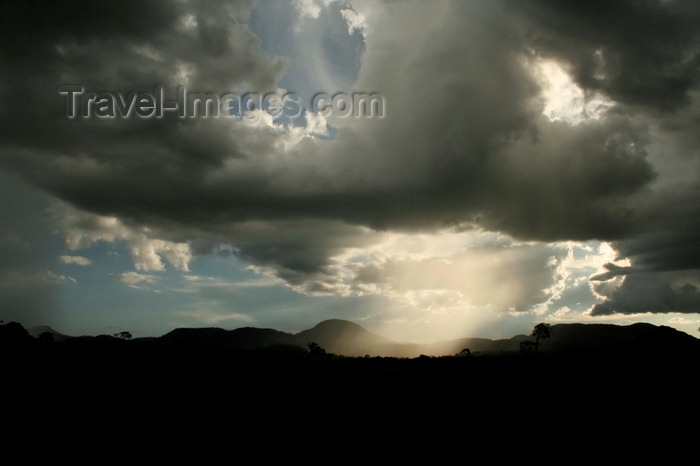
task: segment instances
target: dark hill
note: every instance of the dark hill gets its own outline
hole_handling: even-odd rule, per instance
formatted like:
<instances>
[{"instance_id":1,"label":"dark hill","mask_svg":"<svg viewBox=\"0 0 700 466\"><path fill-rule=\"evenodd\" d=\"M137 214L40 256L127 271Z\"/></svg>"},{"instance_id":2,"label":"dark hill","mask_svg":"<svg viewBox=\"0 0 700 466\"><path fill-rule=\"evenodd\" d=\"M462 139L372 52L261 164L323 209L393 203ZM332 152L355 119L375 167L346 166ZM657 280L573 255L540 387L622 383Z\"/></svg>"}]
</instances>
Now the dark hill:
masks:
<instances>
[{"instance_id":1,"label":"dark hill","mask_svg":"<svg viewBox=\"0 0 700 466\"><path fill-rule=\"evenodd\" d=\"M228 331L220 328L179 328L170 332L158 339L159 342L164 343L183 346L212 347L222 347L229 346Z\"/></svg>"},{"instance_id":2,"label":"dark hill","mask_svg":"<svg viewBox=\"0 0 700 466\"><path fill-rule=\"evenodd\" d=\"M186 329L176 329L158 340L176 344L192 346L248 349L263 348L278 345L292 345L306 349L311 342L315 342L328 352L346 356L378 356L412 358L422 355L433 356L455 355L468 348L472 354L519 352L521 342L535 340L530 335L517 335L507 339L464 338L424 344L397 342L368 331L356 323L338 319L332 319L321 322L312 328L293 334L271 329L247 327L229 331L216 328ZM681 349L690 346L699 346L700 340L673 328L642 323L625 326L610 324L559 324L550 326L550 338L541 341L539 351L543 352L608 350L619 349L641 350L646 349L657 351Z\"/></svg>"},{"instance_id":3,"label":"dark hill","mask_svg":"<svg viewBox=\"0 0 700 466\"><path fill-rule=\"evenodd\" d=\"M295 342L292 334L272 329L264 329L252 327L245 327L230 331L230 338L235 341L237 346L242 349L250 349L262 347L266 347L280 345L293 345Z\"/></svg>"},{"instance_id":4,"label":"dark hill","mask_svg":"<svg viewBox=\"0 0 700 466\"><path fill-rule=\"evenodd\" d=\"M42 337L42 335L51 335L50 339L53 338L53 341L60 342L65 341L73 337L71 337L63 334L55 330L49 326L43 325L29 328L28 331L30 335L36 338Z\"/></svg>"},{"instance_id":5,"label":"dark hill","mask_svg":"<svg viewBox=\"0 0 700 466\"><path fill-rule=\"evenodd\" d=\"M157 339L159 343L181 346L205 348L240 349L245 350L278 345L294 344L291 334L272 329L265 329L248 327L231 330L226 330L219 328L182 328L176 329Z\"/></svg>"},{"instance_id":6,"label":"dark hill","mask_svg":"<svg viewBox=\"0 0 700 466\"><path fill-rule=\"evenodd\" d=\"M396 342L371 332L352 322L336 319L321 322L312 328L294 334L267 328L246 327L230 330L215 327L205 328L178 328L158 338L139 338L126 341L111 336L89 337L68 337L54 332L56 342L66 341L86 344L120 344L127 343L129 347L155 345L160 347L202 349L229 349L248 350L274 347L288 347L292 346L306 350L311 342L316 343L329 353L346 356L375 356L413 358L421 355L434 356L456 355L467 348L473 354L519 352L521 342L535 340L530 335L517 335L508 339L463 338L426 344ZM550 326L550 337L540 342L539 351L545 353L568 351L608 351L621 349L635 351L645 350L658 352L698 348L700 341L688 334L669 327L639 323L625 326L609 324L559 324ZM22 328L22 334L31 339L38 339L36 333L50 332L47 326L28 332ZM8 324L2 329L11 329L12 325Z\"/></svg>"},{"instance_id":7,"label":"dark hill","mask_svg":"<svg viewBox=\"0 0 700 466\"><path fill-rule=\"evenodd\" d=\"M697 338L672 329L645 324L625 326L580 324L552 325L550 338L542 342L539 356L519 353L519 342L533 338L524 334L506 340L464 339L432 345L417 345L392 342L347 321L330 320L296 334L267 329L183 328L154 339L128 339L106 336L70 338L65 344L34 338L19 324L0 325L0 347L5 350L3 396L19 409L23 422L35 423L60 407L57 419L80 418L86 427L100 436L122 418L143 431L145 437L162 426L180 431L187 427L209 434L205 428L220 429L221 420L264 434L281 421L281 434L298 419L303 419L304 434L308 436L309 424L337 437L340 425L358 428L347 419L371 420L379 438L392 425L409 427L409 436L421 429L444 425L445 417L470 419L481 406L487 411L485 417L476 416L477 428L491 436L505 427L519 435L520 430L532 430L532 414L544 413L544 425L552 425L567 433L569 424L584 429L582 422L593 419L612 426L611 436L626 427L618 423L622 419L647 431L650 418L656 424L661 413L664 426L681 426L688 409L678 401L695 399L697 385L694 378L699 354ZM467 345L475 357L417 358L317 358L305 350L310 340L324 346L327 352L373 354L372 347L403 352L432 350L455 354ZM493 418L494 424L482 424L486 417ZM55 435L55 424L50 424L50 435ZM251 351L225 350L248 347ZM610 351L615 347L633 351ZM278 349L258 351L262 347Z\"/></svg>"},{"instance_id":8,"label":"dark hill","mask_svg":"<svg viewBox=\"0 0 700 466\"><path fill-rule=\"evenodd\" d=\"M179 347L235 349L247 350L290 345L306 349L311 342L316 343L328 352L348 356L363 356L367 354L392 354L392 347L398 345L392 341L370 332L357 324L344 320L332 319L321 322L312 328L294 334L267 328L244 327L232 330L226 330L219 328L178 328L154 340L159 345L175 345Z\"/></svg>"},{"instance_id":9,"label":"dark hill","mask_svg":"<svg viewBox=\"0 0 700 466\"><path fill-rule=\"evenodd\" d=\"M348 321L336 319L331 319L321 322L310 329L297 333L294 337L294 341L297 345L306 347L310 342L314 342L331 353L350 356L361 356L380 353L394 343L390 340L368 331L359 325Z\"/></svg>"},{"instance_id":10,"label":"dark hill","mask_svg":"<svg viewBox=\"0 0 700 466\"><path fill-rule=\"evenodd\" d=\"M551 338L541 341L541 350L546 351L557 351L583 349L617 349L627 348L637 350L647 349L656 351L681 349L690 346L697 346L700 341L688 334L666 326L658 326L646 323L636 323L624 326L609 324L559 324L551 327Z\"/></svg>"}]
</instances>

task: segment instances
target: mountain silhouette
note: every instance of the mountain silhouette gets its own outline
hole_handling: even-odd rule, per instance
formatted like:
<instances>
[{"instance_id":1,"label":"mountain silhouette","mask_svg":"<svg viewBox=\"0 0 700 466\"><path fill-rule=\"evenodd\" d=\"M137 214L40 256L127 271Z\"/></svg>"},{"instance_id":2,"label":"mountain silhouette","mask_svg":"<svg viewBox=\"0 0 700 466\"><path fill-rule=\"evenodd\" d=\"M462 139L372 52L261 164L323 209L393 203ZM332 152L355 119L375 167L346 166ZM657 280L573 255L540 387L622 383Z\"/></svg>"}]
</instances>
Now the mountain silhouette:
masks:
<instances>
[{"instance_id":1,"label":"mountain silhouette","mask_svg":"<svg viewBox=\"0 0 700 466\"><path fill-rule=\"evenodd\" d=\"M380 353L395 344L390 340L368 331L356 323L338 319L329 319L321 322L312 328L295 334L292 340L298 345L305 346L312 342L316 343L326 350L332 353L349 356L361 356Z\"/></svg>"},{"instance_id":2,"label":"mountain silhouette","mask_svg":"<svg viewBox=\"0 0 700 466\"><path fill-rule=\"evenodd\" d=\"M276 346L292 346L307 348L310 343L315 343L319 345L325 350L331 353L348 356L363 356L367 354L391 353L385 349L390 349L397 344L390 340L375 334L352 322L336 319L330 319L321 322L314 327L295 334L268 328L245 327L232 330L226 330L219 328L178 328L154 340L158 344L174 345L195 348L214 348L247 350L265 348Z\"/></svg>"},{"instance_id":3,"label":"mountain silhouette","mask_svg":"<svg viewBox=\"0 0 700 466\"><path fill-rule=\"evenodd\" d=\"M272 329L265 329L248 327L231 330L226 330L219 328L178 328L157 339L158 342L183 346L204 348L208 347L217 348L251 349L281 344L293 344L290 334Z\"/></svg>"},{"instance_id":4,"label":"mountain silhouette","mask_svg":"<svg viewBox=\"0 0 700 466\"><path fill-rule=\"evenodd\" d=\"M159 337L137 338L127 341L108 335L72 337L60 333L47 326L32 327L26 334L38 339L43 334L51 334L54 342L111 343L125 343L131 345L152 345L171 348L249 350L277 347L294 347L306 350L311 343L317 344L327 352L338 355L356 357L369 356L411 358L422 356L446 356L459 354L468 349L468 354L519 353L522 342L533 341L533 337L523 334L504 339L464 338L425 343L397 342L374 333L353 322L339 319L330 319L321 322L311 328L295 333L291 333L269 328L244 327L232 330L215 327L193 328L177 328ZM568 351L606 351L622 349L636 351L649 350L658 351L697 348L700 344L700 340L688 334L672 328L644 323L627 325L603 324L558 324L550 326L550 337L540 342L539 351L545 353Z\"/></svg>"},{"instance_id":5,"label":"mountain silhouette","mask_svg":"<svg viewBox=\"0 0 700 466\"><path fill-rule=\"evenodd\" d=\"M686 333L667 326L658 326L646 323L637 323L629 325L573 323L569 324L555 324L550 327L550 337L540 342L539 351L547 353L566 351L595 351L627 349L632 350L653 349L658 351L671 350L692 346L696 347L700 344L700 340ZM454 354L461 348L469 348L471 352L483 353L510 352L520 351L521 342L534 341L534 337L527 335L517 335L507 339L493 340L481 338L467 338L437 342L426 347L426 351L431 354Z\"/></svg>"},{"instance_id":6,"label":"mountain silhouette","mask_svg":"<svg viewBox=\"0 0 700 466\"><path fill-rule=\"evenodd\" d=\"M65 341L73 337L58 332L49 326L43 325L39 325L27 329L29 334L34 337L38 338L45 334L50 335L53 341L60 342Z\"/></svg>"},{"instance_id":7,"label":"mountain silhouette","mask_svg":"<svg viewBox=\"0 0 700 466\"><path fill-rule=\"evenodd\" d=\"M521 334L506 339L464 338L425 343L397 342L374 333L353 322L339 319L330 319L321 322L309 329L294 333L267 328L245 327L232 330L217 328L178 328L160 337L148 340L158 343L185 347L235 349L246 350L268 348L274 346L293 346L306 349L310 343L314 342L328 352L343 356L373 356L411 358L421 356L444 356L458 354L467 348L470 354L519 352L522 342L535 340L532 336ZM611 324L557 324L551 326L551 337L540 342L540 352L611 350L620 348L665 350L700 344L700 340L688 334L669 327L641 323L626 326Z\"/></svg>"},{"instance_id":8,"label":"mountain silhouette","mask_svg":"<svg viewBox=\"0 0 700 466\"><path fill-rule=\"evenodd\" d=\"M620 348L665 350L681 348L690 345L697 345L699 340L688 334L667 326L658 326L647 323L637 323L624 326L608 324L572 324L561 324L552 326L551 337L541 343L543 351L559 351L591 348L608 349Z\"/></svg>"},{"instance_id":9,"label":"mountain silhouette","mask_svg":"<svg viewBox=\"0 0 700 466\"><path fill-rule=\"evenodd\" d=\"M697 338L668 327L649 325L562 324L550 326L551 337L540 342L538 354L520 352L520 343L534 340L529 334L505 339L465 338L425 344L396 342L375 334L354 323L332 319L297 333L251 327L229 330L213 327L176 329L159 337L127 338L123 334L73 337L63 342L31 336L19 323L0 324L0 347L8 357L3 360L4 398L21 408L23 418L44 420L49 408L61 407L58 417L87 419L87 429L104 431L122 417L143 431L144 439L158 427L181 429L187 425L199 431L208 425L219 430L222 420L263 434L276 426L300 430L297 425L285 423L302 419L307 437L308 425L336 435L344 425L365 433L365 424L386 430L387 425L408 427L410 434L444 424L446 419L472 419L476 411L485 407L494 422L485 428L490 434L505 426L517 433L524 427L531 430L533 413L545 413L544 421L559 428L593 418L609 420L629 419L633 426L665 415L664 425L673 425L676 400L692 400L696 394L695 369L700 353ZM309 347L312 341L327 351L316 355ZM552 405L560 394L566 397L562 404ZM624 394L641 397L644 402L634 402ZM483 419L476 422L484 429Z\"/></svg>"}]
</instances>

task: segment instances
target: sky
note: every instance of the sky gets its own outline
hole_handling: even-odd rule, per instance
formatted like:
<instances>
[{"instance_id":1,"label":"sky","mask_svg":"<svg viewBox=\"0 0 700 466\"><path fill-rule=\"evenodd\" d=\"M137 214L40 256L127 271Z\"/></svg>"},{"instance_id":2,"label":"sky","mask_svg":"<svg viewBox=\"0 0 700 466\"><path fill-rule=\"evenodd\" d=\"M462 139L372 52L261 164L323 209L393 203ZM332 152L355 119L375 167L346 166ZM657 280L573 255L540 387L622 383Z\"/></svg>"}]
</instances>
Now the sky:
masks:
<instances>
[{"instance_id":1,"label":"sky","mask_svg":"<svg viewBox=\"0 0 700 466\"><path fill-rule=\"evenodd\" d=\"M688 0L591 1L519 0L420 1L319 0L273 1L127 0L116 2L6 0L0 10L0 320L50 326L68 335L98 335L129 331L135 336L158 336L178 327L259 327L298 332L326 319L348 319L386 337L401 341L427 342L470 336L504 338L531 331L535 323L651 323L674 327L697 337L700 321L700 3ZM185 96L215 96L208 114ZM364 108L355 96L371 97L377 105Z\"/></svg>"}]
</instances>

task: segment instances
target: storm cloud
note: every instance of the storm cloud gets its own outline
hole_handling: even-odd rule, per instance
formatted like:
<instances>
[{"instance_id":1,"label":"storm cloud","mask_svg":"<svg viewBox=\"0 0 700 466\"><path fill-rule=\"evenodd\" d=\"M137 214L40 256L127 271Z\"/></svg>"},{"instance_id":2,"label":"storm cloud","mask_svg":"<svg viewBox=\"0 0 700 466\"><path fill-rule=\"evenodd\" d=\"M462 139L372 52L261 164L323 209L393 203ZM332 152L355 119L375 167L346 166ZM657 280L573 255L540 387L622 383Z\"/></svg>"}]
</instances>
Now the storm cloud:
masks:
<instances>
[{"instance_id":1,"label":"storm cloud","mask_svg":"<svg viewBox=\"0 0 700 466\"><path fill-rule=\"evenodd\" d=\"M54 197L56 218L68 249L74 251L101 241L127 241L137 270L162 270L166 264L185 271L193 256L210 253L223 242L258 272L280 278L303 293L351 293L363 289L422 289L428 285L414 282L420 268L478 304L490 302L483 290L490 289L499 309L523 309L546 301L557 279L551 259L562 260L557 241L609 241L626 267L610 266L590 282L595 287L624 276L592 311L593 315L640 312L696 312L699 297L697 140L700 70L700 6L691 1L540 2L484 1L456 2L344 2L299 14L296 34L316 20L332 26L333 34L318 34L311 50L324 51L346 20L359 56L353 90L381 93L387 110L382 118L306 117L286 125L261 114L256 125L228 118L179 118L171 112L160 118L66 118L66 98L57 92L62 85L77 85L96 93L152 92L160 85L173 99L178 86L205 93L296 91L278 88L286 72L299 73L299 65L270 54L248 24L255 4L245 1L24 2L6 1L0 8L2 71L0 82L0 165ZM489 231L511 238L499 251L486 246L484 254L495 254L497 266L480 253L467 254L468 243L451 251L450 261L502 285L470 290L449 282L450 270L433 257L350 263L353 253L382 243L390 235ZM604 113L575 122L548 118L543 112L547 101L536 71L544 63L556 63L588 99L601 98L610 104ZM331 62L309 55L309 66L318 71ZM638 291L655 282L653 301ZM321 92L347 91L347 80ZM316 83L328 86L335 75L330 71ZM332 128L333 136L317 137Z\"/></svg>"}]
</instances>

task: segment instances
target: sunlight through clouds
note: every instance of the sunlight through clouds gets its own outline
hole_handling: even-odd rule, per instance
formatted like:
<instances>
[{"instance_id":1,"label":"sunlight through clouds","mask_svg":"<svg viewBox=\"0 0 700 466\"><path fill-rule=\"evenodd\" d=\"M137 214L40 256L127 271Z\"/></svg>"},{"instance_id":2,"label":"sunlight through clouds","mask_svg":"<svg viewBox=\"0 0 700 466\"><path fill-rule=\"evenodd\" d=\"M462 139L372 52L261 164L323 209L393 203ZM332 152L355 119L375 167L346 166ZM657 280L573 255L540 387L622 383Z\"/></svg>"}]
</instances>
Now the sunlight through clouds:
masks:
<instances>
[{"instance_id":1,"label":"sunlight through clouds","mask_svg":"<svg viewBox=\"0 0 700 466\"><path fill-rule=\"evenodd\" d=\"M599 93L584 91L574 82L562 64L556 61L538 58L530 59L529 66L535 78L542 89L542 96L544 108L542 113L551 120L560 120L575 124L591 119L598 119L603 118L606 112L614 106L614 102Z\"/></svg>"},{"instance_id":2,"label":"sunlight through clouds","mask_svg":"<svg viewBox=\"0 0 700 466\"><path fill-rule=\"evenodd\" d=\"M504 235L480 231L447 231L436 234L376 234L376 240L372 245L347 251L333 259L338 286L325 289L329 294L341 291L343 295L375 295L382 296L402 306L418 309L436 319L441 315L460 313L468 316L476 307L495 318L498 313L506 312L527 313L543 316L563 308L576 310L577 315L581 315L600 299L589 287L588 278L600 270L611 258L612 251L606 243L584 243L570 242L550 244L515 241Z\"/></svg>"},{"instance_id":3,"label":"sunlight through clouds","mask_svg":"<svg viewBox=\"0 0 700 466\"><path fill-rule=\"evenodd\" d=\"M6 301L31 309L36 296L19 294L35 282L42 309L55 302L66 322L99 326L93 307L108 321L154 310L143 323L152 329L178 322L280 322L288 327L332 317L356 319L385 330L389 321L409 333L473 329L496 333L527 329L533 322L629 319L649 314L690 327L675 314L696 314L700 302L698 154L698 6L691 2L602 2L593 9L583 2L497 1L386 2L318 0L222 2L156 0L119 6L109 2L89 3L99 26L66 13L59 3L10 1L2 21L9 46L0 48L6 71L0 78L0 170L17 176L27 191L3 184L0 275ZM294 116L264 108L262 96L281 97L295 95ZM213 114L187 114L176 100L186 91ZM353 111L354 97L378 96L374 114Z\"/></svg>"}]
</instances>

